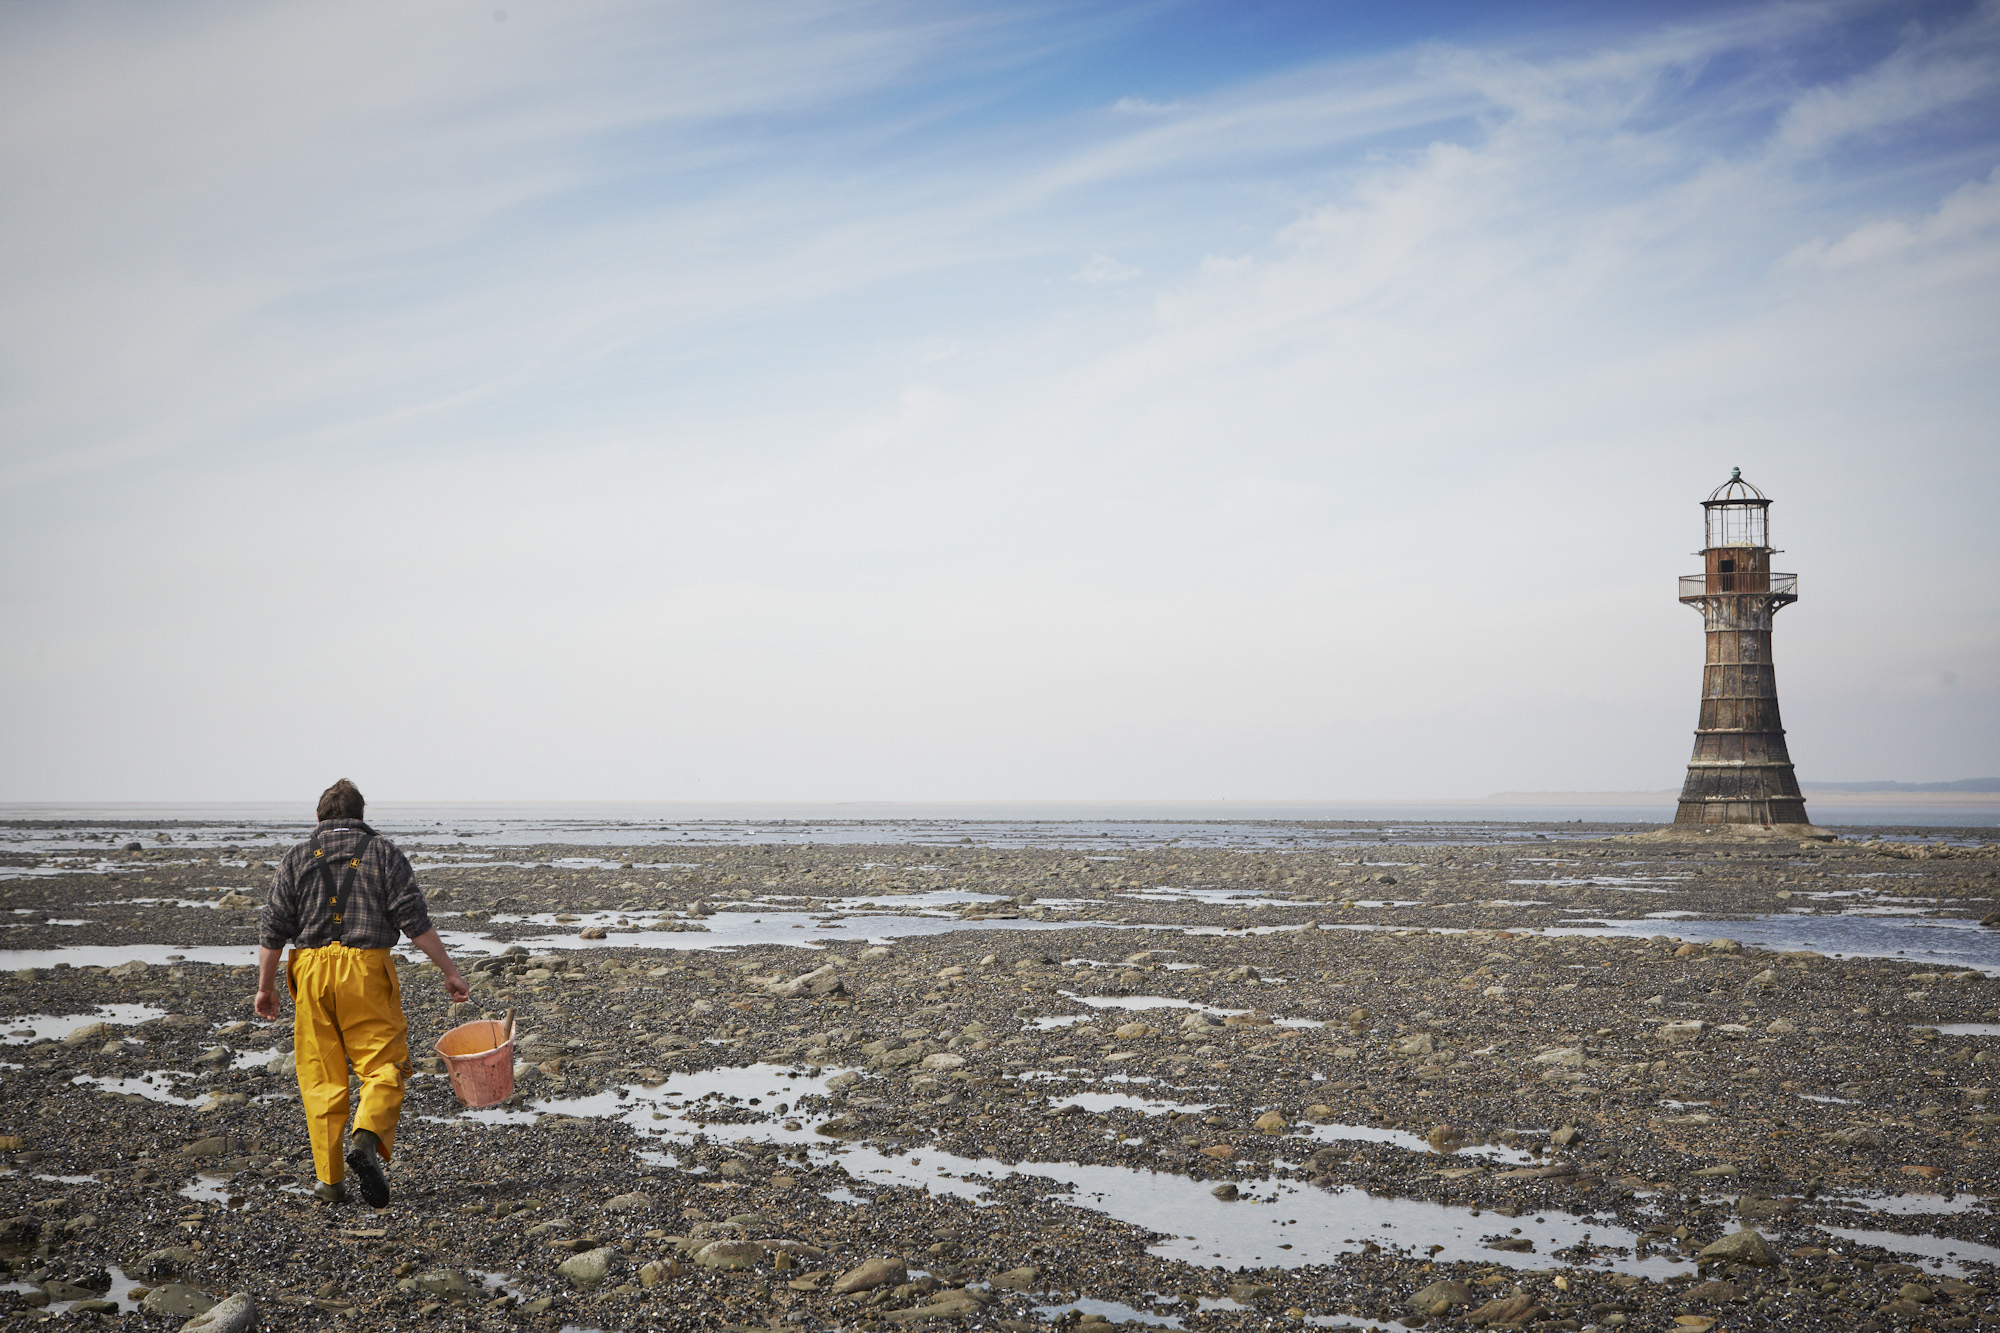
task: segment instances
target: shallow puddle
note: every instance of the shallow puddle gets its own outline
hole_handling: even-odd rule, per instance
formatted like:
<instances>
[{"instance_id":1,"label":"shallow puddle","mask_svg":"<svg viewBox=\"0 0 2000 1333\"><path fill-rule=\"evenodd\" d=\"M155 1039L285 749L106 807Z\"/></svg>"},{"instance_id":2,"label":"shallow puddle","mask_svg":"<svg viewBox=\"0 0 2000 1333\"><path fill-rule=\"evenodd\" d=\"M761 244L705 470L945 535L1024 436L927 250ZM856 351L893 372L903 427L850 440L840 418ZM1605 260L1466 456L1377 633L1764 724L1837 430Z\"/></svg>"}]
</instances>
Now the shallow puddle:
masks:
<instances>
[{"instance_id":1,"label":"shallow puddle","mask_svg":"<svg viewBox=\"0 0 2000 1333\"><path fill-rule=\"evenodd\" d=\"M132 1298L131 1292L141 1284L127 1276L119 1266L111 1265L105 1269L111 1279L111 1286L106 1292L74 1301L50 1302L40 1313L39 1318L43 1320L70 1313L82 1299L103 1299L117 1302L121 1313L131 1313L139 1308L138 1302ZM28 1282L0 1283L0 1292L28 1293L41 1291L39 1284Z\"/></svg>"},{"instance_id":2,"label":"shallow puddle","mask_svg":"<svg viewBox=\"0 0 2000 1333\"><path fill-rule=\"evenodd\" d=\"M83 1027L100 1022L120 1026L135 1025L166 1016L166 1010L143 1004L111 1004L99 1006L90 1014L57 1016L35 1015L0 1020L0 1044L18 1045L46 1039L61 1039Z\"/></svg>"},{"instance_id":3,"label":"shallow puddle","mask_svg":"<svg viewBox=\"0 0 2000 1333\"><path fill-rule=\"evenodd\" d=\"M1668 1256L1633 1257L1637 1235L1606 1221L1550 1210L1510 1219L1477 1216L1468 1208L1407 1199L1381 1198L1351 1187L1328 1191L1287 1181L1238 1181L1245 1197L1226 1203L1211 1194L1215 1182L1124 1167L966 1158L928 1146L893 1155L862 1143L834 1144L812 1130L821 1117L801 1117L792 1110L802 1095L824 1092L836 1069L810 1075L793 1068L761 1064L676 1074L659 1086L630 1085L582 1097L535 1100L526 1107L461 1112L459 1118L494 1124L529 1124L543 1115L620 1119L642 1140L701 1134L720 1142L752 1142L807 1148L815 1160L840 1163L857 1185L896 1184L993 1205L989 1192L1002 1179L1046 1180L1054 1198L1168 1235L1151 1252L1206 1267L1269 1266L1292 1268L1377 1246L1428 1255L1434 1245L1442 1261L1472 1261L1524 1268L1559 1262L1662 1276L1685 1270L1685 1262ZM1516 1229L1536 1245L1533 1252L1495 1251L1484 1243ZM705 1123L704 1111L771 1116L745 1123Z\"/></svg>"},{"instance_id":4,"label":"shallow puddle","mask_svg":"<svg viewBox=\"0 0 2000 1333\"><path fill-rule=\"evenodd\" d=\"M1933 1194L1907 1193L1890 1196L1822 1196L1816 1201L1823 1206L1853 1209L1892 1215L1954 1215L1970 1212L1984 1205L1985 1200L1974 1194L1941 1195Z\"/></svg>"},{"instance_id":5,"label":"shallow puddle","mask_svg":"<svg viewBox=\"0 0 2000 1333\"><path fill-rule=\"evenodd\" d=\"M237 1197L237 1193L227 1177L203 1173L187 1185L176 1191L177 1196L197 1201L227 1204L231 1197Z\"/></svg>"},{"instance_id":6,"label":"shallow puddle","mask_svg":"<svg viewBox=\"0 0 2000 1333\"><path fill-rule=\"evenodd\" d=\"M1062 990L1062 997L1098 1009L1117 1009L1138 1012L1156 1009L1175 1009L1204 1013L1223 1018L1246 1015L1256 1011L1249 1009L1220 1007L1173 997L1153 996L1084 996ZM1299 1028L1316 1028L1324 1026L1324 1021L1308 1018L1274 1018L1271 1026ZM1072 1025L1078 1022L1089 1021L1089 1016L1060 1016L1050 1019L1034 1021L1034 1026L1044 1029ZM1268 984L1283 984L1280 978L1263 978Z\"/></svg>"},{"instance_id":7,"label":"shallow puddle","mask_svg":"<svg viewBox=\"0 0 2000 1333\"><path fill-rule=\"evenodd\" d=\"M1670 933L1689 942L1706 942L1725 938L1772 951L1809 950L1833 957L1897 958L1910 962L2000 975L2000 932L1980 927L1974 919L1855 916L1813 916L1773 915L1740 920L1691 919L1673 921ZM1599 918L1593 923L1526 929L1524 933L1557 936L1580 935L1627 937L1664 934L1656 921Z\"/></svg>"},{"instance_id":8,"label":"shallow puddle","mask_svg":"<svg viewBox=\"0 0 2000 1333\"><path fill-rule=\"evenodd\" d=\"M79 905L86 906L168 906L193 909L219 909L221 898L199 899L139 897L88 902Z\"/></svg>"},{"instance_id":9,"label":"shallow puddle","mask_svg":"<svg viewBox=\"0 0 2000 1333\"><path fill-rule=\"evenodd\" d=\"M1297 1127L1319 1142L1370 1142L1387 1144L1410 1151L1435 1155L1442 1161L1458 1158L1482 1158L1514 1165L1534 1164L1542 1160L1536 1155L1502 1145L1465 1145L1448 1154L1439 1153L1427 1140L1410 1132L1383 1127L1346 1124L1315 1124Z\"/></svg>"},{"instance_id":10,"label":"shallow puddle","mask_svg":"<svg viewBox=\"0 0 2000 1333\"><path fill-rule=\"evenodd\" d=\"M1252 1181L1244 1197L1227 1203L1212 1196L1212 1183L1124 1168L1028 1163L1016 1169L1021 1174L1044 1174L1077 1187L1066 1201L1098 1209L1127 1222L1174 1235L1151 1247L1151 1253L1201 1266L1302 1266L1361 1251L1371 1245L1427 1256L1434 1245L1438 1261L1495 1263L1513 1267L1545 1267L1556 1262L1666 1276L1684 1270L1684 1262L1664 1256L1633 1258L1637 1237L1617 1225L1551 1210L1508 1219L1495 1215L1475 1216L1471 1209L1415 1200L1377 1197L1346 1186L1330 1191L1285 1181ZM1517 1229L1536 1244L1533 1253L1487 1249L1485 1242ZM1552 1254L1584 1242L1591 1248L1552 1261Z\"/></svg>"},{"instance_id":11,"label":"shallow puddle","mask_svg":"<svg viewBox=\"0 0 2000 1333\"><path fill-rule=\"evenodd\" d=\"M849 912L867 908L913 908L917 909L956 908L975 903L993 905L1014 902L1009 896L958 890L927 890L900 894L885 894L821 899L813 910ZM1039 903L1050 906L1055 900L1035 899Z\"/></svg>"},{"instance_id":12,"label":"shallow puddle","mask_svg":"<svg viewBox=\"0 0 2000 1333\"><path fill-rule=\"evenodd\" d=\"M286 1053L276 1048L241 1051L234 1053L229 1069L237 1070L261 1067L272 1063Z\"/></svg>"},{"instance_id":13,"label":"shallow puddle","mask_svg":"<svg viewBox=\"0 0 2000 1333\"><path fill-rule=\"evenodd\" d=\"M1118 1302L1096 1298L1081 1297L1072 1301L1034 1307L1035 1314L1050 1322L1059 1321L1065 1314L1074 1313L1079 1316L1100 1315L1114 1324L1133 1323L1179 1329L1184 1326L1180 1317L1151 1310L1143 1310Z\"/></svg>"},{"instance_id":14,"label":"shallow puddle","mask_svg":"<svg viewBox=\"0 0 2000 1333\"><path fill-rule=\"evenodd\" d=\"M98 966L111 967L134 961L167 966L180 962L206 963L230 966L253 964L256 957L254 939L250 944L211 946L139 943L110 943L41 949L0 950L0 970L39 968Z\"/></svg>"},{"instance_id":15,"label":"shallow puddle","mask_svg":"<svg viewBox=\"0 0 2000 1333\"><path fill-rule=\"evenodd\" d=\"M1283 905L1269 900L1267 889L1215 889L1160 886L1150 889L1125 891L1119 896L1129 899L1175 902L1194 902L1210 905L1252 907L1261 907Z\"/></svg>"},{"instance_id":16,"label":"shallow puddle","mask_svg":"<svg viewBox=\"0 0 2000 1333\"><path fill-rule=\"evenodd\" d=\"M1164 1008L1203 1012L1218 1016L1244 1015L1253 1011L1246 1009L1228 1009L1173 997L1144 995L1138 996L1084 996L1066 991L1059 991L1064 998L1093 1008L1106 1009L1120 1009L1137 1011Z\"/></svg>"},{"instance_id":17,"label":"shallow puddle","mask_svg":"<svg viewBox=\"0 0 2000 1333\"><path fill-rule=\"evenodd\" d=\"M1624 892L1670 894L1682 891L1682 886L1671 886L1675 879L1643 877L1557 877L1539 880L1517 879L1506 881L1510 886L1539 888L1544 887L1602 887Z\"/></svg>"},{"instance_id":18,"label":"shallow puddle","mask_svg":"<svg viewBox=\"0 0 2000 1333\"><path fill-rule=\"evenodd\" d=\"M1957 1023L1930 1025L1932 1029L1945 1036L1963 1036L2000 1037L2000 1023Z\"/></svg>"},{"instance_id":19,"label":"shallow puddle","mask_svg":"<svg viewBox=\"0 0 2000 1333\"><path fill-rule=\"evenodd\" d=\"M164 1070L154 1070L135 1077L76 1075L71 1082L78 1085L93 1085L106 1092L140 1096L150 1100L172 1105L193 1106L201 1101L201 1097L182 1097L173 1090L173 1082L194 1082L196 1075Z\"/></svg>"},{"instance_id":20,"label":"shallow puddle","mask_svg":"<svg viewBox=\"0 0 2000 1333\"><path fill-rule=\"evenodd\" d=\"M1960 1277L1967 1276L1966 1263L2000 1267L2000 1248L1952 1238L1926 1235L1911 1235L1888 1231L1827 1226L1820 1229L1832 1235L1882 1248L1909 1257L1920 1266L1937 1273Z\"/></svg>"},{"instance_id":21,"label":"shallow puddle","mask_svg":"<svg viewBox=\"0 0 2000 1333\"><path fill-rule=\"evenodd\" d=\"M1123 1109L1136 1111L1143 1115L1154 1116L1175 1112L1190 1114L1211 1109L1212 1103L1190 1104L1160 1099L1150 1099L1124 1093L1110 1092L1079 1092L1053 1102L1053 1107L1075 1106L1094 1114L1101 1114L1112 1110Z\"/></svg>"}]
</instances>

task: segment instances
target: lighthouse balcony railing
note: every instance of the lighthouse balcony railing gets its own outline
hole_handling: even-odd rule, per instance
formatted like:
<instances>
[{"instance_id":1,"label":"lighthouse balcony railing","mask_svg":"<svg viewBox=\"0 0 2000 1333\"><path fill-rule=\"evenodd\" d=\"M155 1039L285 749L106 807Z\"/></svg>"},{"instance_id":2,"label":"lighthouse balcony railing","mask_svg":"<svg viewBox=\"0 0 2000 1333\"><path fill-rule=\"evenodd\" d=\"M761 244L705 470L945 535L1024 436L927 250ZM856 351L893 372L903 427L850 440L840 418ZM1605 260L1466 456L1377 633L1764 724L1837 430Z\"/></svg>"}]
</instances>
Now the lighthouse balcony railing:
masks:
<instances>
[{"instance_id":1,"label":"lighthouse balcony railing","mask_svg":"<svg viewBox=\"0 0 2000 1333\"><path fill-rule=\"evenodd\" d=\"M1687 575L1679 577L1679 598L1684 601L1695 600L1718 594L1763 594L1794 601L1797 596L1798 576L1794 573L1751 571L1725 571L1716 573Z\"/></svg>"}]
</instances>

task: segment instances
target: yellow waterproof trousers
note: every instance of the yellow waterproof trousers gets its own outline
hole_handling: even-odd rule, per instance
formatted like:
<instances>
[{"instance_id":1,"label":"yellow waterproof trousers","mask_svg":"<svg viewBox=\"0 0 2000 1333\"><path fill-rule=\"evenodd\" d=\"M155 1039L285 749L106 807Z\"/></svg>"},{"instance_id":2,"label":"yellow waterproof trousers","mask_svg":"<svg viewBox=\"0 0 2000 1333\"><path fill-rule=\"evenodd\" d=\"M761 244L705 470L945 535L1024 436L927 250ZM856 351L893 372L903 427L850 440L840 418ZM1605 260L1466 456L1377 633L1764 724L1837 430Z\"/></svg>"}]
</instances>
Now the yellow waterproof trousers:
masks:
<instances>
[{"instance_id":1,"label":"yellow waterproof trousers","mask_svg":"<svg viewBox=\"0 0 2000 1333\"><path fill-rule=\"evenodd\" d=\"M354 1117L354 1129L374 1132L384 1159L389 1159L411 1068L396 968L390 949L353 949L337 943L313 949L292 949L287 966L287 984L293 998L296 1070L318 1179L338 1183L346 1174L341 1142L350 1107L348 1066L350 1061L361 1082L360 1106Z\"/></svg>"}]
</instances>

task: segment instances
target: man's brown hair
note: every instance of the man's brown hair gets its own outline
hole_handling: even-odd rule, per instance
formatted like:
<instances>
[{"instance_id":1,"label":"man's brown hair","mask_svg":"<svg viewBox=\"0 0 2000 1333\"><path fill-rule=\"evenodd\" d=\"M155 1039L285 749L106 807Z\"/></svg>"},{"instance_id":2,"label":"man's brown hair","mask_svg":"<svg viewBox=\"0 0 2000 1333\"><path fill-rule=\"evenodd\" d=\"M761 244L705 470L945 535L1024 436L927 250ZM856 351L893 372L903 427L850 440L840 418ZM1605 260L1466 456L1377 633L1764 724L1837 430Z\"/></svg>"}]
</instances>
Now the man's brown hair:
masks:
<instances>
[{"instance_id":1,"label":"man's brown hair","mask_svg":"<svg viewBox=\"0 0 2000 1333\"><path fill-rule=\"evenodd\" d=\"M344 778L339 780L323 792L318 801L316 817L319 821L342 819L359 819L363 817L365 804L362 794L352 782Z\"/></svg>"}]
</instances>

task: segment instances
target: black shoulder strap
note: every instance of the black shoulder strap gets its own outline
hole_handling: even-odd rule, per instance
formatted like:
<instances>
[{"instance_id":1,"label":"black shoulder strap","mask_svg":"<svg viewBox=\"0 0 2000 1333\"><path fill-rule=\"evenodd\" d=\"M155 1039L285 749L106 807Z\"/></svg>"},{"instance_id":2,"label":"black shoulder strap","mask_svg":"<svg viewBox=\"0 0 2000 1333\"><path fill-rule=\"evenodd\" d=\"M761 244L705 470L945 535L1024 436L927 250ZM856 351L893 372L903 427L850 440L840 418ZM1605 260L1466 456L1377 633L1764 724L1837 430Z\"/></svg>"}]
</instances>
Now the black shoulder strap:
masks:
<instances>
[{"instance_id":1,"label":"black shoulder strap","mask_svg":"<svg viewBox=\"0 0 2000 1333\"><path fill-rule=\"evenodd\" d=\"M315 871L320 872L328 895L327 902L331 910L332 927L331 934L334 943L342 939L344 909L357 874L360 861L376 836L372 830L364 830L363 842L350 854L336 889L333 874L333 859L326 856L317 832L311 841L312 859L307 872L308 877Z\"/></svg>"}]
</instances>

